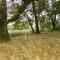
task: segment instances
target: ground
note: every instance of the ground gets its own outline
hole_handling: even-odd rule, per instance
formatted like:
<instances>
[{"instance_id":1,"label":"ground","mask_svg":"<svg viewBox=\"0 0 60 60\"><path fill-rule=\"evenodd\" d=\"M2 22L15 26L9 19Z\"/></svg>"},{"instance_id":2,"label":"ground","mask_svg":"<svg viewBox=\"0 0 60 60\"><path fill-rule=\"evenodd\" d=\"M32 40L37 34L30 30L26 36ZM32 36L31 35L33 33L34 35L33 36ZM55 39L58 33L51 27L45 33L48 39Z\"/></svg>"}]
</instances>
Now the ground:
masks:
<instances>
[{"instance_id":1,"label":"ground","mask_svg":"<svg viewBox=\"0 0 60 60\"><path fill-rule=\"evenodd\" d=\"M58 32L49 32L51 33L46 33L36 34L38 35L34 34L31 34L27 33L29 34L24 34L16 37L12 37L10 41L5 42L1 42L0 45L0 60L60 60L60 33Z\"/></svg>"}]
</instances>

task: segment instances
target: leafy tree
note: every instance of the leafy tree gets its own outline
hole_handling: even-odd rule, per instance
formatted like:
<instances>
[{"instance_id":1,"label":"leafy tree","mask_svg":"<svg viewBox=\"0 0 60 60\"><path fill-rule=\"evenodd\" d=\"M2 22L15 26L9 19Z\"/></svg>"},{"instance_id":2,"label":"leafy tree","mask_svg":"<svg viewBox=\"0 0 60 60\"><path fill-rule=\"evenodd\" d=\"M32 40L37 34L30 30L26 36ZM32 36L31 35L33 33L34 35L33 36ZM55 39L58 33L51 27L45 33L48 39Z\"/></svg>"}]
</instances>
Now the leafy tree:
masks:
<instances>
[{"instance_id":1,"label":"leafy tree","mask_svg":"<svg viewBox=\"0 0 60 60\"><path fill-rule=\"evenodd\" d=\"M39 33L39 25L38 25L40 14L43 12L41 11L45 11L43 10L47 11L47 16L49 17L49 21L51 18L53 29L54 31L56 27L56 16L58 12L59 14L60 9L59 11L60 3L58 2L55 1L57 0L51 0L52 2L51 1L52 5L50 6L48 2L50 1L48 0L22 0L23 4L22 2L22 5L18 5L18 3L16 7L17 7L15 10L14 16L12 16L12 18L8 20L8 23L19 19L17 18L20 18L20 15L23 13L25 13L25 9L26 10L28 5L31 3L33 4L31 4L32 6L32 10L33 8L32 12L35 17L36 31L36 33ZM34 31L32 26L30 22L31 19L28 17L27 16L29 24L31 27L32 31ZM17 9L17 10L16 11L16 9ZM17 13L16 14L16 12L17 12Z\"/></svg>"},{"instance_id":2,"label":"leafy tree","mask_svg":"<svg viewBox=\"0 0 60 60\"><path fill-rule=\"evenodd\" d=\"M36 2L32 1L33 11L35 18L35 19L36 31L37 35L39 32L38 20L36 10L35 11L36 8L35 3Z\"/></svg>"},{"instance_id":3,"label":"leafy tree","mask_svg":"<svg viewBox=\"0 0 60 60\"><path fill-rule=\"evenodd\" d=\"M19 8L17 8L18 10L16 15L15 13L13 17L12 15L12 18L8 20L8 23L13 21L17 20L22 13L23 13L27 6L28 4L29 6L29 2L30 4L32 0L22 0L23 4L22 2L22 5L18 6L20 5L16 6ZM14 1L13 0L13 2L14 2Z\"/></svg>"},{"instance_id":4,"label":"leafy tree","mask_svg":"<svg viewBox=\"0 0 60 60\"><path fill-rule=\"evenodd\" d=\"M56 15L59 14L60 10L60 2L58 0L58 2L55 0L50 0L52 1L52 5L50 9L49 10L48 14L50 18L52 21L53 30L57 29L56 28Z\"/></svg>"}]
</instances>

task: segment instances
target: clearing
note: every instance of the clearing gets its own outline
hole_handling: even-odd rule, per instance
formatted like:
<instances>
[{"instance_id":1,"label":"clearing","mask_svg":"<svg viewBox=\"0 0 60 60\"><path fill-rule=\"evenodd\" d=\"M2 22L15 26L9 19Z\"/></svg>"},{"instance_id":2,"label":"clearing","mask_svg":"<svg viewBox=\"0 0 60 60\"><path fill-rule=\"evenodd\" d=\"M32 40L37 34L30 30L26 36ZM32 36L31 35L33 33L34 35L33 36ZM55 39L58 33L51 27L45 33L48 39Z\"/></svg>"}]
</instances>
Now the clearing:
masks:
<instances>
[{"instance_id":1,"label":"clearing","mask_svg":"<svg viewBox=\"0 0 60 60\"><path fill-rule=\"evenodd\" d=\"M0 60L60 60L60 33L58 32L52 32L48 33L44 33L35 35L37 34L26 34L15 37L13 37L12 36L11 41L5 42L1 42L0 45Z\"/></svg>"}]
</instances>

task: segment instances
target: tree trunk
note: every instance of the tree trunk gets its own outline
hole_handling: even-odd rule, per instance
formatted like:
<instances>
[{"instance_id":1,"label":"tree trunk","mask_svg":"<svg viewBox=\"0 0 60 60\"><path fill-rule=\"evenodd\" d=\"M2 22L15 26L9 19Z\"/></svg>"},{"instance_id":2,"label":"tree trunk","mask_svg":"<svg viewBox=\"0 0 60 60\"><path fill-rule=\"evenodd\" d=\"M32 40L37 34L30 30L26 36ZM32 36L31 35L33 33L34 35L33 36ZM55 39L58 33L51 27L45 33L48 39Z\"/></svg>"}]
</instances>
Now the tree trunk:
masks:
<instances>
[{"instance_id":1,"label":"tree trunk","mask_svg":"<svg viewBox=\"0 0 60 60\"><path fill-rule=\"evenodd\" d=\"M55 29L56 23L55 25L56 21L56 15L53 15L52 22L53 30L55 30Z\"/></svg>"},{"instance_id":2,"label":"tree trunk","mask_svg":"<svg viewBox=\"0 0 60 60\"><path fill-rule=\"evenodd\" d=\"M0 40L9 40L9 36L7 26L7 9L6 4L6 0L2 0L0 4ZM1 5L1 3L2 3L2 4Z\"/></svg>"},{"instance_id":3,"label":"tree trunk","mask_svg":"<svg viewBox=\"0 0 60 60\"><path fill-rule=\"evenodd\" d=\"M33 12L35 16L35 20L36 28L36 33L39 34L39 30L38 21L37 14L35 9L35 5L34 0L32 2L33 8Z\"/></svg>"},{"instance_id":4,"label":"tree trunk","mask_svg":"<svg viewBox=\"0 0 60 60\"><path fill-rule=\"evenodd\" d=\"M34 33L34 30L32 25L30 19L28 19L29 24L32 30L32 33Z\"/></svg>"},{"instance_id":5,"label":"tree trunk","mask_svg":"<svg viewBox=\"0 0 60 60\"><path fill-rule=\"evenodd\" d=\"M0 19L0 39L3 40L8 40L9 38L8 29L7 31L7 26L6 22L5 22Z\"/></svg>"}]
</instances>

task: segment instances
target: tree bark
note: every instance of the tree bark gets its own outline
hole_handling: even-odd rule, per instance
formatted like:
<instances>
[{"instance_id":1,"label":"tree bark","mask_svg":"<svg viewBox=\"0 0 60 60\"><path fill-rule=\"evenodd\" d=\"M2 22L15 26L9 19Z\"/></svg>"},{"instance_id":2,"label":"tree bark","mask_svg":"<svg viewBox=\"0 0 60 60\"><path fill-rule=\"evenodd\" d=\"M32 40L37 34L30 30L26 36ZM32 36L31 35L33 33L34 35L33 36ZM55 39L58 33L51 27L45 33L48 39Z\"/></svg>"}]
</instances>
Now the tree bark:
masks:
<instances>
[{"instance_id":1,"label":"tree bark","mask_svg":"<svg viewBox=\"0 0 60 60\"><path fill-rule=\"evenodd\" d=\"M0 40L9 40L9 36L7 26L7 11L6 0L2 0L0 4ZM1 3L2 3L2 4L1 5Z\"/></svg>"},{"instance_id":2,"label":"tree bark","mask_svg":"<svg viewBox=\"0 0 60 60\"><path fill-rule=\"evenodd\" d=\"M56 21L56 14L52 16L52 22L53 30L57 29L56 28L56 23L55 25Z\"/></svg>"},{"instance_id":3,"label":"tree bark","mask_svg":"<svg viewBox=\"0 0 60 60\"><path fill-rule=\"evenodd\" d=\"M32 2L33 8L33 12L35 16L35 20L36 28L36 34L39 34L39 30L38 21L37 14L35 9L35 5L34 0Z\"/></svg>"},{"instance_id":4,"label":"tree bark","mask_svg":"<svg viewBox=\"0 0 60 60\"><path fill-rule=\"evenodd\" d=\"M34 33L34 30L32 25L30 19L28 19L29 24L32 30L32 33Z\"/></svg>"}]
</instances>

